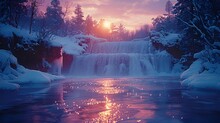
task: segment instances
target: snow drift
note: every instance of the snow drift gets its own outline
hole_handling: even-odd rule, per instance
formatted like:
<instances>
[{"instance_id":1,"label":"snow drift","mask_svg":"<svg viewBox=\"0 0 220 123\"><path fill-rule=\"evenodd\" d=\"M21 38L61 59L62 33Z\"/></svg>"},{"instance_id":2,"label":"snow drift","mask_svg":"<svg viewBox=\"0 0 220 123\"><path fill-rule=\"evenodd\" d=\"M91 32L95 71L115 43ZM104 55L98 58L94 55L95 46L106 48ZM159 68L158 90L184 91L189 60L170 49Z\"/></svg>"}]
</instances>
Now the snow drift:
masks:
<instances>
[{"instance_id":1,"label":"snow drift","mask_svg":"<svg viewBox=\"0 0 220 123\"><path fill-rule=\"evenodd\" d=\"M220 58L220 54L219 50L215 49L213 50L207 49L193 55L195 56L193 57L198 59L185 71L181 74L181 78L183 79L182 84L183 85L191 87L193 87L207 89L215 89L220 90Z\"/></svg>"},{"instance_id":2,"label":"snow drift","mask_svg":"<svg viewBox=\"0 0 220 123\"><path fill-rule=\"evenodd\" d=\"M3 90L15 90L19 88L21 83L49 83L54 80L59 79L61 79L61 77L59 77L42 72L34 70L30 70L25 68L17 63L17 61L16 57L14 57L10 51L2 50L0 50L0 89Z\"/></svg>"}]
</instances>

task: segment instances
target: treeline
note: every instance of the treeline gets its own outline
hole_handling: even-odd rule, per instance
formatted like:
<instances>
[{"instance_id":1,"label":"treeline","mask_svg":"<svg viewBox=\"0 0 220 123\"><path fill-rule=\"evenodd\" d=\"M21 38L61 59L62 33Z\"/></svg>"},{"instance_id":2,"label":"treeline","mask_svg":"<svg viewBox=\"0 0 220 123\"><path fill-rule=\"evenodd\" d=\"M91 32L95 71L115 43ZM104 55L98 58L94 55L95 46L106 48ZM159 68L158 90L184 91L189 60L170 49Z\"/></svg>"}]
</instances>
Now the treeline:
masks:
<instances>
[{"instance_id":1,"label":"treeline","mask_svg":"<svg viewBox=\"0 0 220 123\"><path fill-rule=\"evenodd\" d=\"M85 18L82 9L81 5L71 6L68 4L62 7L59 0L52 0L49 6L48 5L44 14L39 9L40 6L43 6L43 1L41 0L0 0L0 22L14 26L16 28L25 28L29 30L29 33L36 32L38 33L39 37L43 39L52 37L50 36L52 35L65 36L78 34L82 34L93 35L99 37L117 41L124 40L130 40L136 38L146 37L149 32L149 26L145 25L138 30L131 32L127 30L123 24L117 25L112 23L110 28L104 28L105 19L98 20L94 20L92 16L88 15ZM68 12L70 7L75 7L75 11L74 12L75 16L69 17Z\"/></svg>"},{"instance_id":2,"label":"treeline","mask_svg":"<svg viewBox=\"0 0 220 123\"><path fill-rule=\"evenodd\" d=\"M158 17L154 19L153 25L155 30L164 34L167 33L177 33L181 34L181 41L173 47L175 47L180 51L178 51L182 61L190 64L189 60L193 61L194 57L194 54L199 52L203 50L207 52L204 54L204 59L212 63L216 63L219 62L219 53L215 52L220 50L220 20L220 1L218 0L177 0L177 3L173 6L170 1L167 2L166 7L167 14Z\"/></svg>"}]
</instances>

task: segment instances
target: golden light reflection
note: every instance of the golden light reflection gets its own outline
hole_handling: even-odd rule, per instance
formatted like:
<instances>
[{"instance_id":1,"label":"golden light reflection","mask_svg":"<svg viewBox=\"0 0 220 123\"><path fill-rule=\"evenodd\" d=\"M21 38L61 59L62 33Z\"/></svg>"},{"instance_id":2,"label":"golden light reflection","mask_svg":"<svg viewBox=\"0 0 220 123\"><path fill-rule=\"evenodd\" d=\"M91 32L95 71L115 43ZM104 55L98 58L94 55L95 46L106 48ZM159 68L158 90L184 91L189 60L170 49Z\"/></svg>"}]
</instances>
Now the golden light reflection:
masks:
<instances>
[{"instance_id":1,"label":"golden light reflection","mask_svg":"<svg viewBox=\"0 0 220 123\"><path fill-rule=\"evenodd\" d=\"M99 93L91 97L75 99L74 101L69 100L64 100L65 95L70 93L71 91L65 89L59 90L62 94L59 100L55 101L56 106L58 110L64 111L66 117L62 118L62 122L83 122L94 123L98 122L103 123L128 122L138 122L142 123L146 122L146 119L152 119L155 115L155 110L159 107L153 103L149 103L143 102L149 97L146 93L142 93L143 89L136 89L128 90L125 85L122 84L123 80L117 80L109 78L105 78L101 79L94 80L96 81L95 87L91 88L80 86L75 89L81 89L86 90L90 93L91 91ZM77 85L81 83L77 83L75 87L78 87ZM118 98L119 93L120 97ZM145 87L140 87L143 88Z\"/></svg>"},{"instance_id":2,"label":"golden light reflection","mask_svg":"<svg viewBox=\"0 0 220 123\"><path fill-rule=\"evenodd\" d=\"M102 112L99 113L98 121L100 122L104 122L109 123L109 122L113 123L117 121L116 119L118 119L117 116L118 116L117 114L119 113L119 109L120 105L112 102L108 97L105 97L105 108L106 110Z\"/></svg>"},{"instance_id":3,"label":"golden light reflection","mask_svg":"<svg viewBox=\"0 0 220 123\"><path fill-rule=\"evenodd\" d=\"M97 82L102 86L100 87L98 87L94 89L94 91L100 94L117 94L125 92L125 91L122 87L118 86L114 86L116 81L115 81L111 79L104 79Z\"/></svg>"}]
</instances>

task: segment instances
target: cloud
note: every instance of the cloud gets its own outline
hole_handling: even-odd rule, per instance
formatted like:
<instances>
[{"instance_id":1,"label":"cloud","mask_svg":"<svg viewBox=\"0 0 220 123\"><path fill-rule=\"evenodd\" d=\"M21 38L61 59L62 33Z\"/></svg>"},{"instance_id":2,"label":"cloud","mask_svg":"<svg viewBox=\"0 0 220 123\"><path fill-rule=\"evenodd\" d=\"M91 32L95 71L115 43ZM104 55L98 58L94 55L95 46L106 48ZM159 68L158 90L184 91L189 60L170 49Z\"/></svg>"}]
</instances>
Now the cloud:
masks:
<instances>
[{"instance_id":1,"label":"cloud","mask_svg":"<svg viewBox=\"0 0 220 123\"><path fill-rule=\"evenodd\" d=\"M70 11L70 15L74 15L74 8L76 4L80 4L82 7L85 16L89 15L93 16L94 19L98 20L103 18L117 24L122 23L127 27L130 29L135 29L140 27L140 26L148 23L148 24L152 22L152 18L154 18L159 15L161 15L165 13L165 5L167 1L168 0L60 0L62 4L67 3L71 4ZM173 3L177 0L172 0Z\"/></svg>"}]
</instances>

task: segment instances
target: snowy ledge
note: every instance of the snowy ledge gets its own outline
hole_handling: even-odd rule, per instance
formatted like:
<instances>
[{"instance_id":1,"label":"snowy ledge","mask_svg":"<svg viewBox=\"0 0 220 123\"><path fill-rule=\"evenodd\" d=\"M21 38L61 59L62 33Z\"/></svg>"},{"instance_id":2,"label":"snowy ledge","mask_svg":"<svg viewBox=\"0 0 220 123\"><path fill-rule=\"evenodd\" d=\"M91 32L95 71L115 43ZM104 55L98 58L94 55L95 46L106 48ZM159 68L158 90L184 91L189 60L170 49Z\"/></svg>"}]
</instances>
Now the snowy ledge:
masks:
<instances>
[{"instance_id":1,"label":"snowy ledge","mask_svg":"<svg viewBox=\"0 0 220 123\"><path fill-rule=\"evenodd\" d=\"M49 42L51 46L60 47L62 47L63 52L67 54L74 55L79 55L83 53L88 46L89 43L104 42L108 41L107 40L102 38L98 38L91 35L78 34L78 35L62 37L53 35L51 39L48 39L48 43ZM29 44L37 42L38 39L36 31L31 34L29 34L29 31L25 29L23 29L15 28L9 25L3 24L0 23L0 36L7 38L11 38L13 37L13 33L23 38L23 42L27 44Z\"/></svg>"},{"instance_id":2,"label":"snowy ledge","mask_svg":"<svg viewBox=\"0 0 220 123\"><path fill-rule=\"evenodd\" d=\"M25 68L17 63L17 59L14 57L10 51L2 50L0 50L0 90L16 90L20 88L20 84L31 83L49 83L55 80L62 79L63 79L63 77L57 76L42 72L34 70L30 70Z\"/></svg>"},{"instance_id":3,"label":"snowy ledge","mask_svg":"<svg viewBox=\"0 0 220 123\"><path fill-rule=\"evenodd\" d=\"M61 46L64 53L71 55L79 55L83 53L84 51L85 53L85 51L88 46L88 44L100 42L106 42L107 40L102 38L98 38L91 35L87 35L79 34L78 35L63 37L58 36L54 36L52 40L50 42L52 46L59 46L59 47Z\"/></svg>"}]
</instances>

